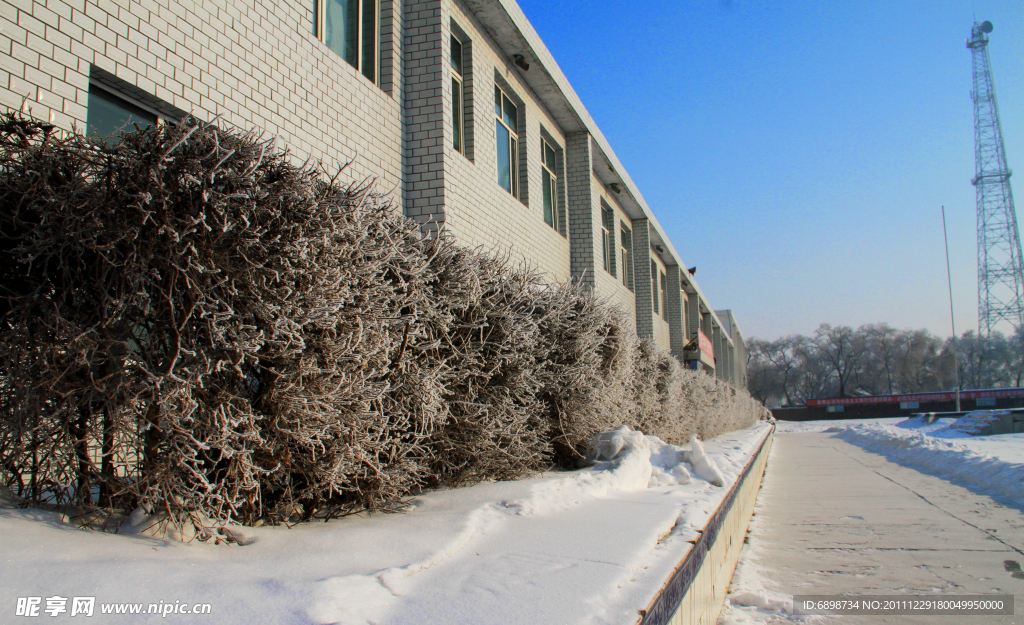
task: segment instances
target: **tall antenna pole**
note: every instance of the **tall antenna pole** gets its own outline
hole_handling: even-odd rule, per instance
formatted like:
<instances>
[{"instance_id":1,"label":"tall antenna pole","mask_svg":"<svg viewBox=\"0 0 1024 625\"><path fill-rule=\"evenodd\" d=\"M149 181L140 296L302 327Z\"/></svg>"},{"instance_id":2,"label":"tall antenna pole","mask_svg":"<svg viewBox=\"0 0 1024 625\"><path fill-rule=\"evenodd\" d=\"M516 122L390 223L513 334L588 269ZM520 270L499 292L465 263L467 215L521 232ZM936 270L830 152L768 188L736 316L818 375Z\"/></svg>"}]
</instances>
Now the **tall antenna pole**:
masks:
<instances>
[{"instance_id":1,"label":"tall antenna pole","mask_svg":"<svg viewBox=\"0 0 1024 625\"><path fill-rule=\"evenodd\" d=\"M975 127L976 174L971 183L976 187L977 209L979 317L979 335L987 336L1004 320L1017 328L1024 328L1024 266L1010 180L1011 173L1007 164L988 50L988 35L993 29L991 22L974 23L967 47L972 51Z\"/></svg>"},{"instance_id":2,"label":"tall antenna pole","mask_svg":"<svg viewBox=\"0 0 1024 625\"><path fill-rule=\"evenodd\" d=\"M942 209L942 216L947 267L947 275L949 291L951 318L952 338L956 387L956 412L961 412L960 386L958 358L956 339L957 339L954 316L950 266L948 248L948 240L945 215L943 204Z\"/></svg>"}]
</instances>

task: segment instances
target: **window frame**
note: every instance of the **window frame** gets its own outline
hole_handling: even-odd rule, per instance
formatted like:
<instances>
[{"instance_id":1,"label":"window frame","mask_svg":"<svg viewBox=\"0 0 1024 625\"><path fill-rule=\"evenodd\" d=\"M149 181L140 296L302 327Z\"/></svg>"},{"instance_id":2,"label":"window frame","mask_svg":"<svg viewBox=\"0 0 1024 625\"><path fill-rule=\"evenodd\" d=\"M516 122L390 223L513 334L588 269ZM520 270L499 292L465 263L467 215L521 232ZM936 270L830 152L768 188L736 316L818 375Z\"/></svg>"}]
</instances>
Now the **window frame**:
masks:
<instances>
[{"instance_id":1,"label":"window frame","mask_svg":"<svg viewBox=\"0 0 1024 625\"><path fill-rule=\"evenodd\" d=\"M632 252L632 230L624 224L626 222L620 222L620 247L622 250L623 260L622 258L623 275L621 276L622 284L631 291L634 291L634 282Z\"/></svg>"},{"instance_id":2,"label":"window frame","mask_svg":"<svg viewBox=\"0 0 1024 625\"><path fill-rule=\"evenodd\" d=\"M690 333L688 322L688 297L685 292L686 291L681 290L680 295L680 302L681 314L683 331L685 337L689 337Z\"/></svg>"},{"instance_id":3,"label":"window frame","mask_svg":"<svg viewBox=\"0 0 1024 625\"><path fill-rule=\"evenodd\" d=\"M543 214L545 222L558 233L560 230L557 168L558 152L554 146L543 137L541 137L541 148L542 192ZM549 151L551 155L550 164L548 157ZM547 205L550 198L550 206Z\"/></svg>"},{"instance_id":4,"label":"window frame","mask_svg":"<svg viewBox=\"0 0 1024 625\"><path fill-rule=\"evenodd\" d=\"M660 295L658 285L658 278L660 273L660 269L655 261L652 258L651 263L651 274L652 278L651 283L653 293L652 294L652 301L655 313L660 315L660 309L659 305L660 301Z\"/></svg>"},{"instance_id":5,"label":"window frame","mask_svg":"<svg viewBox=\"0 0 1024 625\"><path fill-rule=\"evenodd\" d=\"M611 234L614 227L615 218L613 209L602 202L601 207L602 247L603 262L605 271L614 276L616 275L614 264L614 258L612 250L613 239Z\"/></svg>"},{"instance_id":6,"label":"window frame","mask_svg":"<svg viewBox=\"0 0 1024 625\"><path fill-rule=\"evenodd\" d=\"M357 58L354 62L330 46L326 40L326 11L327 3L333 0L317 0L316 7L316 35L319 41L340 57L362 75L376 85L380 84L381 64L381 21L380 0L353 0L358 4L357 30L357 41L355 46ZM371 29L372 41L368 46L366 38L366 20L365 9L366 5L372 5L374 9L373 24ZM374 58L371 66L366 66L364 57L368 47L374 51ZM368 70L372 72L372 76L368 75Z\"/></svg>"},{"instance_id":7,"label":"window frame","mask_svg":"<svg viewBox=\"0 0 1024 625\"><path fill-rule=\"evenodd\" d=\"M519 105L500 85L495 84L495 90L496 122L508 132L509 138L508 152L509 159L510 189L503 186L500 180L501 166L497 168L499 185L515 198L520 200L519 161L519 135L518 128L520 116ZM513 128L505 121L504 116L506 101L515 111L517 128ZM498 139L497 126L496 128L496 143Z\"/></svg>"},{"instance_id":8,"label":"window frame","mask_svg":"<svg viewBox=\"0 0 1024 625\"><path fill-rule=\"evenodd\" d=\"M659 272L660 278L661 305L662 309L661 315L664 321L668 322L667 309L667 276L665 272Z\"/></svg>"},{"instance_id":9,"label":"window frame","mask_svg":"<svg viewBox=\"0 0 1024 625\"><path fill-rule=\"evenodd\" d=\"M90 80L87 98L92 98L94 94L100 99L128 111L130 115L147 115L153 118L152 125L161 126L167 123L172 123L161 113L141 104L137 101L111 89L95 81ZM113 134L106 136L90 134L89 127L95 124L90 119L90 112L93 108L89 99L87 99L85 131L87 137L95 137L103 140L116 139L119 134L126 132L131 132L135 129L129 126L133 123L130 119Z\"/></svg>"},{"instance_id":10,"label":"window frame","mask_svg":"<svg viewBox=\"0 0 1024 625\"><path fill-rule=\"evenodd\" d=\"M452 84L452 114L453 136L453 149L462 154L466 155L465 110L465 83L464 79L465 61L465 44L453 31L450 35L450 64ZM459 44L459 67L455 66L455 42Z\"/></svg>"}]
</instances>

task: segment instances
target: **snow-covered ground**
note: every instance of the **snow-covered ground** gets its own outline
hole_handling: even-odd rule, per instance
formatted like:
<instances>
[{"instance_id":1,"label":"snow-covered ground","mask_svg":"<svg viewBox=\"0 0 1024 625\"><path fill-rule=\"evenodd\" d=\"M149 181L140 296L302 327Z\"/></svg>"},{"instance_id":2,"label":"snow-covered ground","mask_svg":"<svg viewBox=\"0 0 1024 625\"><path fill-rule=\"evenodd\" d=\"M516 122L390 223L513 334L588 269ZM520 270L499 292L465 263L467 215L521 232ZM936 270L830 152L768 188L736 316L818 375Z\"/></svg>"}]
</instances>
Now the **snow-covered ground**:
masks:
<instances>
[{"instance_id":1,"label":"snow-covered ground","mask_svg":"<svg viewBox=\"0 0 1024 625\"><path fill-rule=\"evenodd\" d=\"M948 479L954 479L974 489L992 495L1008 498L1024 506L1024 434L1006 434L990 436L972 436L951 428L956 419L940 419L930 425L918 418L895 417L874 419L795 422L778 422L778 433L830 432L849 442L856 444L870 451L883 454L894 462L924 470Z\"/></svg>"},{"instance_id":2,"label":"snow-covered ground","mask_svg":"<svg viewBox=\"0 0 1024 625\"><path fill-rule=\"evenodd\" d=\"M956 419L941 419L931 425L917 418L896 417L854 420L836 420L800 422L778 421L776 432L781 435L807 433L829 433L865 449L885 456L891 461L958 482L978 492L1004 497L1024 507L1024 434L973 437L950 428ZM764 623L796 623L829 622L827 617L795 616L792 612L792 596L779 594L762 564L773 561L758 537L760 520L756 511L730 589L730 594L719 620L719 625L752 625Z\"/></svg>"},{"instance_id":3,"label":"snow-covered ground","mask_svg":"<svg viewBox=\"0 0 1024 625\"><path fill-rule=\"evenodd\" d=\"M634 432L622 431L605 435L598 463L582 471L552 473L533 479L433 492L415 498L408 513L352 517L293 527L241 528L244 545L187 544L137 535L115 535L74 528L56 513L15 508L8 497L0 505L0 613L13 614L19 598L42 597L42 611L50 598L96 597L94 622L339 623L627 623L635 621L676 566L770 428L765 423L704 442L707 457L702 459L698 444L677 448ZM211 615L100 615L100 605L120 602L147 604L211 604ZM67 612L46 621L78 621Z\"/></svg>"},{"instance_id":4,"label":"snow-covered ground","mask_svg":"<svg viewBox=\"0 0 1024 625\"><path fill-rule=\"evenodd\" d=\"M821 616L803 616L794 614L793 597L776 591L777 586L771 580L771 571L763 564L772 562L771 555L759 538L761 521L757 515L759 503L748 527L748 536L742 549L739 561L731 582L729 592L718 620L718 625L758 625L796 623L829 623L829 618Z\"/></svg>"},{"instance_id":5,"label":"snow-covered ground","mask_svg":"<svg viewBox=\"0 0 1024 625\"><path fill-rule=\"evenodd\" d=\"M1007 498L1024 507L1024 434L1006 434L990 436L971 436L950 428L954 419L942 419L932 424L925 424L921 419L894 419L887 422L857 424L851 427L836 425L827 431L835 431L840 438L874 452L882 454L897 463L925 470L948 479L953 479L983 493Z\"/></svg>"},{"instance_id":6,"label":"snow-covered ground","mask_svg":"<svg viewBox=\"0 0 1024 625\"><path fill-rule=\"evenodd\" d=\"M787 433L813 433L822 432L831 428L847 428L855 425L876 424L887 424L892 425L907 420L904 418L871 418L869 419L829 420L821 420L797 422L793 421L778 421L776 432L780 434Z\"/></svg>"}]
</instances>

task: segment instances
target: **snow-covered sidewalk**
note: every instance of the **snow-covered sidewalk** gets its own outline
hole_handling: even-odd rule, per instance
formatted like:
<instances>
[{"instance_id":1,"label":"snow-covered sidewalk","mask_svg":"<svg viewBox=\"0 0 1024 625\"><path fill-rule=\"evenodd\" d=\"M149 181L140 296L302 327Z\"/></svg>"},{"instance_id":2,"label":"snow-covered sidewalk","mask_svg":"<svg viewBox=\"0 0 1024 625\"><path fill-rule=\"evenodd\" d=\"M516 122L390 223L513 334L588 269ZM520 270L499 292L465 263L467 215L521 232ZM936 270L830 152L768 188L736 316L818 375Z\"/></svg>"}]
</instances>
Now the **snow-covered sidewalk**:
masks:
<instances>
[{"instance_id":1,"label":"snow-covered sidewalk","mask_svg":"<svg viewBox=\"0 0 1024 625\"><path fill-rule=\"evenodd\" d=\"M821 431L834 434L840 438L873 452L882 454L892 461L903 465L925 470L941 477L955 480L987 494L1008 498L1024 506L1024 434L1006 434L991 436L971 436L951 428L954 419L941 419L930 425L919 419L892 418L855 421L824 421L780 424L779 432Z\"/></svg>"},{"instance_id":2,"label":"snow-covered sidewalk","mask_svg":"<svg viewBox=\"0 0 1024 625\"><path fill-rule=\"evenodd\" d=\"M708 463L695 449L673 447L637 433L621 432L602 445L605 459L589 469L512 482L485 483L469 488L432 492L415 498L408 513L358 516L294 527L243 528L246 546L178 543L139 536L115 535L77 529L53 513L0 506L0 608L12 615L19 597L69 597L96 597L96 603L211 603L211 615L100 615L98 606L94 622L339 623L623 623L634 622L690 548L691 544L771 427L765 423L704 442ZM46 622L76 621L66 613Z\"/></svg>"},{"instance_id":3,"label":"snow-covered sidewalk","mask_svg":"<svg viewBox=\"0 0 1024 625\"><path fill-rule=\"evenodd\" d=\"M1019 485L1024 476L1024 467L1018 461L1023 441L1020 435L968 438L947 429L952 420L935 424L899 418L886 420L779 423L763 485L719 625L749 625L775 623L903 623L916 620L906 616L836 617L794 615L793 595L1014 594L1018 606L1024 599L1018 571L1024 540L1024 506L1012 503L987 482L1002 479ZM966 623L963 616L926 617L928 623ZM986 616L985 623L1019 624L1019 618Z\"/></svg>"}]
</instances>

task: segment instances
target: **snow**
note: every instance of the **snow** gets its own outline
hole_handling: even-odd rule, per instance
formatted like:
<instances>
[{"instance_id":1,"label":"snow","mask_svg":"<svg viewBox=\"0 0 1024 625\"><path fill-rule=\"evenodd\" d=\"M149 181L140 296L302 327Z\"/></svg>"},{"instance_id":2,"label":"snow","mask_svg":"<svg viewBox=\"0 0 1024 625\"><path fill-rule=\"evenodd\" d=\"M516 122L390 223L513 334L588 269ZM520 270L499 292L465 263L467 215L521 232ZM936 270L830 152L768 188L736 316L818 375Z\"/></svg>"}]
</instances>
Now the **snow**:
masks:
<instances>
[{"instance_id":1,"label":"snow","mask_svg":"<svg viewBox=\"0 0 1024 625\"><path fill-rule=\"evenodd\" d=\"M781 434L786 433L813 433L822 432L832 428L843 428L855 425L872 424L892 424L905 420L900 418L871 418L867 419L831 420L819 420L798 422L781 420L777 421L777 433Z\"/></svg>"},{"instance_id":2,"label":"snow","mask_svg":"<svg viewBox=\"0 0 1024 625\"><path fill-rule=\"evenodd\" d=\"M744 542L739 561L730 584L730 592L727 596L718 620L718 625L764 625L768 623L811 623L828 622L827 617L794 614L792 595L778 593L769 570L762 563L773 563L772 554L768 553L763 542L758 539L763 521L757 515L762 504L759 500L755 507L755 513L748 528L748 537Z\"/></svg>"},{"instance_id":3,"label":"snow","mask_svg":"<svg viewBox=\"0 0 1024 625\"><path fill-rule=\"evenodd\" d=\"M602 435L593 466L579 471L549 473L533 479L430 492L413 499L407 513L357 516L292 527L229 528L245 546L174 542L131 532L115 535L79 529L54 512L13 508L10 501L0 501L0 545L0 605L11 606L22 596L95 596L97 602L167 602L210 603L217 623L508 623L634 623L685 554L770 427L763 424L678 448L624 427ZM146 622L146 616L104 615L102 623ZM132 518L137 527L145 527L144 514ZM166 620L149 614L151 622Z\"/></svg>"},{"instance_id":4,"label":"snow","mask_svg":"<svg viewBox=\"0 0 1024 625\"><path fill-rule=\"evenodd\" d=\"M793 615L793 597L776 592L766 570L758 563L771 561L770 555L764 553L760 543L755 540L747 540L743 546L738 564L730 584L730 592L727 596L718 620L718 625L762 625L768 623L801 623L816 622L813 618ZM753 537L756 533L756 515L752 520L748 531Z\"/></svg>"},{"instance_id":5,"label":"snow","mask_svg":"<svg viewBox=\"0 0 1024 625\"><path fill-rule=\"evenodd\" d=\"M954 479L982 492L1008 498L1024 506L1024 434L1008 434L984 437L972 437L951 429L947 423L927 428L902 427L884 424L866 424L840 430L837 435L841 438L871 451L885 455L894 462L926 470L948 479Z\"/></svg>"},{"instance_id":6,"label":"snow","mask_svg":"<svg viewBox=\"0 0 1024 625\"><path fill-rule=\"evenodd\" d=\"M897 463L925 470L944 478L956 480L974 489L996 496L1006 497L1019 504L1024 504L1024 434L1004 434L989 436L972 436L954 428L956 419L945 418L928 425L921 418L892 418L799 422L779 422L778 433L833 432L836 436L874 452L882 454Z\"/></svg>"},{"instance_id":7,"label":"snow","mask_svg":"<svg viewBox=\"0 0 1024 625\"><path fill-rule=\"evenodd\" d=\"M777 432L782 435L826 432L873 452L882 454L895 462L963 483L975 490L1012 499L1019 505L1024 503L1024 434L1009 434L990 436L971 436L950 427L957 421L949 417L929 424L918 418L895 417L869 419L796 422L777 421ZM797 616L792 613L792 596L776 593L771 573L761 563L770 566L773 560L762 541L758 540L764 520L756 513L762 504L758 501L746 541L717 625L754 625L770 623L836 622L828 616Z\"/></svg>"}]
</instances>

